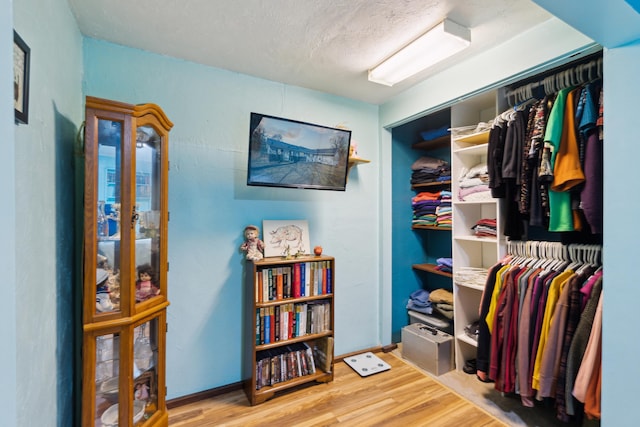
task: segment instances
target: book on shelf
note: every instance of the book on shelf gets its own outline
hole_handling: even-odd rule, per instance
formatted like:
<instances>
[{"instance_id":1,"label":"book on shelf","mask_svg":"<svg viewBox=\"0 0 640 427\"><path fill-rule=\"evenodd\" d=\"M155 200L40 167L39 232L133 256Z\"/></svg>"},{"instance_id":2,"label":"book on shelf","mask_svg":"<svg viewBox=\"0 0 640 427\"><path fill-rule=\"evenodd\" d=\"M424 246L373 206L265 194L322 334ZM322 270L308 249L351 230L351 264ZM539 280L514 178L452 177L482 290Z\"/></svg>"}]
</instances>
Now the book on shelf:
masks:
<instances>
[{"instance_id":1,"label":"book on shelf","mask_svg":"<svg viewBox=\"0 0 640 427\"><path fill-rule=\"evenodd\" d=\"M288 333L289 329L289 324L288 305L286 304L281 307L283 307L282 316L282 331L281 329L283 340L289 339Z\"/></svg>"},{"instance_id":2,"label":"book on shelf","mask_svg":"<svg viewBox=\"0 0 640 427\"><path fill-rule=\"evenodd\" d=\"M293 284L292 288L293 298L297 298L301 297L301 263L296 263L293 267Z\"/></svg>"},{"instance_id":3,"label":"book on shelf","mask_svg":"<svg viewBox=\"0 0 640 427\"><path fill-rule=\"evenodd\" d=\"M314 353L316 366L320 368L323 372L331 372L332 368L333 356L333 337L327 337L316 340L314 344Z\"/></svg>"},{"instance_id":4,"label":"book on shelf","mask_svg":"<svg viewBox=\"0 0 640 427\"><path fill-rule=\"evenodd\" d=\"M292 298L293 296L292 281L293 280L292 275L292 267L290 266L285 266L287 267L283 267L283 277L284 297L287 298Z\"/></svg>"},{"instance_id":5,"label":"book on shelf","mask_svg":"<svg viewBox=\"0 0 640 427\"><path fill-rule=\"evenodd\" d=\"M281 313L282 307L280 306L275 306L274 308L273 306L274 312L274 317L273 317L275 324L275 329L274 327L275 333L273 342L281 341L279 340L284 339L282 332L282 326Z\"/></svg>"},{"instance_id":6,"label":"book on shelf","mask_svg":"<svg viewBox=\"0 0 640 427\"><path fill-rule=\"evenodd\" d=\"M262 275L261 271L256 271L255 284L255 301L257 302L261 302L263 297L262 292Z\"/></svg>"},{"instance_id":7,"label":"book on shelf","mask_svg":"<svg viewBox=\"0 0 640 427\"><path fill-rule=\"evenodd\" d=\"M276 280L276 294L274 299L279 300L283 299L284 297L283 280L283 271L282 267L278 267L276 270L275 274Z\"/></svg>"},{"instance_id":8,"label":"book on shelf","mask_svg":"<svg viewBox=\"0 0 640 427\"><path fill-rule=\"evenodd\" d=\"M306 297L310 296L310 285L311 275L310 266L310 262L306 262L304 263L304 267L302 270L302 275L301 279L303 279L302 284L303 282L304 292L301 294Z\"/></svg>"},{"instance_id":9,"label":"book on shelf","mask_svg":"<svg viewBox=\"0 0 640 427\"><path fill-rule=\"evenodd\" d=\"M328 261L323 261L325 262L321 262L322 270L321 268L322 274L322 294L327 294L327 269Z\"/></svg>"},{"instance_id":10,"label":"book on shelf","mask_svg":"<svg viewBox=\"0 0 640 427\"><path fill-rule=\"evenodd\" d=\"M256 308L256 312L255 337L256 339L254 344L259 345L263 342L261 342L262 338L261 327L262 324L261 319L261 313L260 315L261 308Z\"/></svg>"},{"instance_id":11,"label":"book on shelf","mask_svg":"<svg viewBox=\"0 0 640 427\"><path fill-rule=\"evenodd\" d=\"M264 323L264 333L263 342L268 345L271 341L270 339L271 335L271 328L269 312L269 308L264 308L264 314L262 318Z\"/></svg>"},{"instance_id":12,"label":"book on shelf","mask_svg":"<svg viewBox=\"0 0 640 427\"><path fill-rule=\"evenodd\" d=\"M316 373L316 366L314 358L313 351L307 342L303 343L305 347L305 352L308 366L308 370L309 374L313 374Z\"/></svg>"},{"instance_id":13,"label":"book on shelf","mask_svg":"<svg viewBox=\"0 0 640 427\"><path fill-rule=\"evenodd\" d=\"M270 308L269 306L269 319L271 327L270 328L270 343L274 343L276 341L275 338L276 327L275 322L275 307L271 306Z\"/></svg>"}]
</instances>

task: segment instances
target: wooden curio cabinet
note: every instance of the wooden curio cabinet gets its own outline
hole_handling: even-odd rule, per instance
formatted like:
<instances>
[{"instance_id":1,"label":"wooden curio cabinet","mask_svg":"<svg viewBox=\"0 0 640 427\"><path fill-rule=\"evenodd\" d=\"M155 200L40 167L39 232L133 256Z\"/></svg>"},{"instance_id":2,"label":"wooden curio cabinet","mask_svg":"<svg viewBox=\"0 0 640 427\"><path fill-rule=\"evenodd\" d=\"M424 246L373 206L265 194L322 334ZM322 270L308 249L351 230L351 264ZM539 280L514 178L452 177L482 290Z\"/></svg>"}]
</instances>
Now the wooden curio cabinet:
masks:
<instances>
[{"instance_id":1,"label":"wooden curio cabinet","mask_svg":"<svg viewBox=\"0 0 640 427\"><path fill-rule=\"evenodd\" d=\"M167 426L168 416L165 401L165 350L167 294L168 150L168 134L173 125L156 104L134 105L88 97L86 101L83 269L83 346L82 425L99 427L128 426Z\"/></svg>"}]
</instances>

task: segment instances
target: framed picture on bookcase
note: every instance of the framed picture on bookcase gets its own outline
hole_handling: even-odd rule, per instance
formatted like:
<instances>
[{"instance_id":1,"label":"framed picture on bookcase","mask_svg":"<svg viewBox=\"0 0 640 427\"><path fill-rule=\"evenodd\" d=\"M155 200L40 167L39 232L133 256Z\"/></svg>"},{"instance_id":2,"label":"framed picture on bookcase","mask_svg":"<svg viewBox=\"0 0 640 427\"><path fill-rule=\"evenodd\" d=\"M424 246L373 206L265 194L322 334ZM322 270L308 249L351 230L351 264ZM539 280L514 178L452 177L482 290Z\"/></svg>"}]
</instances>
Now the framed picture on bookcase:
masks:
<instances>
[{"instance_id":1,"label":"framed picture on bookcase","mask_svg":"<svg viewBox=\"0 0 640 427\"><path fill-rule=\"evenodd\" d=\"M311 254L309 236L308 220L263 220L263 230L264 252L264 257L272 257L302 254Z\"/></svg>"}]
</instances>

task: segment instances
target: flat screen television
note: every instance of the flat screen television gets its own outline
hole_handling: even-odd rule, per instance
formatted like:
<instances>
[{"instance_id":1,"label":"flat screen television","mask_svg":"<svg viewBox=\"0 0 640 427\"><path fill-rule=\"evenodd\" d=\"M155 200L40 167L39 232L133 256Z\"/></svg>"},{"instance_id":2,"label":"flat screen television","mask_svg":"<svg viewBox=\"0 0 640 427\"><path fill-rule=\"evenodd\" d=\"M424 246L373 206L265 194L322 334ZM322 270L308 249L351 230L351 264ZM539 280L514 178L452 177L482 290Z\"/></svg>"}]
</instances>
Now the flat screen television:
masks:
<instances>
[{"instance_id":1,"label":"flat screen television","mask_svg":"<svg viewBox=\"0 0 640 427\"><path fill-rule=\"evenodd\" d=\"M351 131L255 113L250 114L250 128L247 185L344 191L346 186L351 135Z\"/></svg>"}]
</instances>

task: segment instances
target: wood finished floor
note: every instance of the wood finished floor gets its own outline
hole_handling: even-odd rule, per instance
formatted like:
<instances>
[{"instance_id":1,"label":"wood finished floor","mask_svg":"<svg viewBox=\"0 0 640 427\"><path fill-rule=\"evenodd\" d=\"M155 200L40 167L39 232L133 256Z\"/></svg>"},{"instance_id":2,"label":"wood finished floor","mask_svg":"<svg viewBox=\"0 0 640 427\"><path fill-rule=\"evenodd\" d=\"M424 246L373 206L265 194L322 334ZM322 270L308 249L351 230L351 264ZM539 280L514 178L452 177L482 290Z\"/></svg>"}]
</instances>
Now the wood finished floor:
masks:
<instances>
[{"instance_id":1,"label":"wood finished floor","mask_svg":"<svg viewBox=\"0 0 640 427\"><path fill-rule=\"evenodd\" d=\"M209 399L171 409L169 413L169 425L177 427L228 426L359 426L396 426L409 427L420 426L439 427L462 426L469 427L502 426L506 425L473 404L443 386L418 369L406 363L392 353L378 353L376 355L392 366L391 370L362 378L343 362L336 363L333 383L318 384L279 394L274 398L254 407L250 406L243 391L239 390Z\"/></svg>"}]
</instances>

